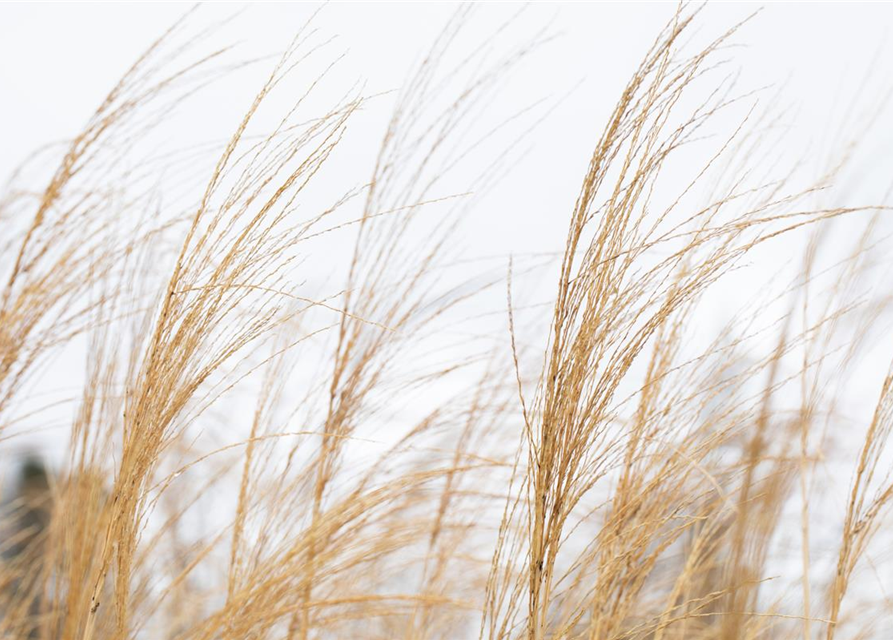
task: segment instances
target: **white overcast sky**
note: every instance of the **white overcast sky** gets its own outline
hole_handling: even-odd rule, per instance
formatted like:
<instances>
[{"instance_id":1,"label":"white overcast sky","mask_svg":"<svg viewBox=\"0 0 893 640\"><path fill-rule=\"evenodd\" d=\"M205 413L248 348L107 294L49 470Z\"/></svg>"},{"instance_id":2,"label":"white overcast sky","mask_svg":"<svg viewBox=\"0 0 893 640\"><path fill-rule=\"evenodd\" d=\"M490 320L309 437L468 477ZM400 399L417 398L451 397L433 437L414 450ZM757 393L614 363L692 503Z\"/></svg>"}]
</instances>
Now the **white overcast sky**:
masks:
<instances>
[{"instance_id":1,"label":"white overcast sky","mask_svg":"<svg viewBox=\"0 0 893 640\"><path fill-rule=\"evenodd\" d=\"M31 150L74 134L134 59L190 5L175 3L28 3L0 3L0 177L5 177ZM527 142L533 157L517 167L519 183L536 174L539 187L511 202L511 195L500 197L512 208L523 205L521 216L540 208L565 208L572 203L585 162L608 112L643 52L674 10L674 2L657 3L532 3L513 37L526 38L540 25L549 23L557 38L539 51L532 62L506 88L507 101L523 104L543 98L561 101L557 109L531 134ZM893 4L844 3L769 3L735 41L745 45L733 54L741 68L743 89L772 84L784 87L783 98L799 111L790 144L821 143L833 118L834 100L853 93L873 59L876 77L893 78L893 56L886 42L893 19ZM398 87L412 62L423 52L457 5L446 3L333 3L326 6L315 21L320 32L337 36L331 51L348 53L340 68L342 87L361 80L370 93ZM198 19L210 21L245 10L221 37L238 43L245 56L280 51L319 3L255 4L211 4L201 7ZM523 220L532 233L515 232L501 249L521 252L542 247L543 242L561 242L564 233L550 233L554 220L542 227L543 217L533 214ZM763 5L752 3L715 3L707 6L701 28L714 35ZM476 19L483 31L516 11L520 4L495 3L483 6ZM264 73L262 69L239 77L245 88L233 87L234 95L252 95ZM235 123L220 116L219 135L225 135ZM220 110L209 102L208 116Z\"/></svg>"}]
</instances>

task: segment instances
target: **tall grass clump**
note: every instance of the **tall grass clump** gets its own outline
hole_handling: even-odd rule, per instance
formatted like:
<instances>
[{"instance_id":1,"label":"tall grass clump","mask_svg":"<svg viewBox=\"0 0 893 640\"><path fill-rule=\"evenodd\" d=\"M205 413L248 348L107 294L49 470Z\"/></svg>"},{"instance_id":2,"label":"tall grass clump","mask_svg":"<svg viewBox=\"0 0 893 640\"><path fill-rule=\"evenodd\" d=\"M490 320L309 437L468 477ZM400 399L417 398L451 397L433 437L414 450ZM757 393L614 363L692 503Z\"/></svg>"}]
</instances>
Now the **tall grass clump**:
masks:
<instances>
[{"instance_id":1,"label":"tall grass clump","mask_svg":"<svg viewBox=\"0 0 893 640\"><path fill-rule=\"evenodd\" d=\"M218 26L199 29L191 11L137 60L72 140L37 154L14 176L0 201L0 433L7 472L0 543L0 637L55 639L379 638L601 639L885 637L891 621L878 567L893 490L887 446L893 415L893 373L878 381L875 411L852 417L843 407L847 388L870 386L863 364L884 345L883 223L887 202L855 202L843 186L863 130L813 175L780 153L785 111L762 90L742 89L727 68L747 21L712 35L698 8L677 7L633 72L593 145L570 215L548 212L568 228L562 254L542 269L552 279L547 303L519 304L530 264L506 257L498 273L468 273L459 257L462 234L515 157L535 111L523 107L493 128L477 129L501 83L550 38L547 28L519 46L456 51L471 10L459 9L396 93L381 97L348 86L331 105L320 100L339 60L310 19L276 61L232 62L229 48L202 51ZM176 152L154 151L168 120L188 111L192 96L264 64L258 90L221 145ZM41 382L62 355L84 370L64 432L68 442L59 461L17 460L13 443L46 411ZM390 99L394 107L366 174L356 178L340 153L368 108ZM787 255L772 280L715 332L707 316L750 266L772 262L780 250ZM496 296L500 323L491 328L480 310ZM469 162L483 163L470 179L462 170ZM512 30L510 19L488 41Z\"/></svg>"}]
</instances>

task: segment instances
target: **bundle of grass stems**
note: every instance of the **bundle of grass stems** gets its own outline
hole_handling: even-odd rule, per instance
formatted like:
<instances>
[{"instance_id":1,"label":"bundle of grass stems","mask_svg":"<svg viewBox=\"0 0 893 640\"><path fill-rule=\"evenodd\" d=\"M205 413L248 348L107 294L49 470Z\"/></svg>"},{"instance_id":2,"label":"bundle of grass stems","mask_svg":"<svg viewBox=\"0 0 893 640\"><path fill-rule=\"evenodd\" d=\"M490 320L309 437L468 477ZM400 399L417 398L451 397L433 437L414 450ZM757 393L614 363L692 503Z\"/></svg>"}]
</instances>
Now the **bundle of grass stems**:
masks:
<instances>
[{"instance_id":1,"label":"bundle of grass stems","mask_svg":"<svg viewBox=\"0 0 893 640\"><path fill-rule=\"evenodd\" d=\"M296 35L207 167L181 173L189 198L159 193L157 180L173 157L133 158L134 150L197 92L233 71L219 51L204 52L190 12L136 61L74 139L29 161L51 171L40 185L17 173L0 199L0 440L14 442L39 402L41 382L58 354L78 343L84 370L59 461L19 460L6 448L0 567L0 638L79 639L567 639L888 638L892 624L877 555L893 490L887 446L893 421L893 377L866 383L876 400L866 422L853 425L837 406L885 312L886 299L861 286L875 275L884 202L851 203L834 186L853 155L846 143L813 181L772 161L778 111L731 81L724 66L742 23L695 47L705 9L682 5L654 38L592 145L572 210L548 214L568 228L563 252L551 261L547 304L517 305L526 270L507 256L491 280L465 279L447 287L459 221L473 215L477 194L505 168L497 162L463 193L441 189L441 178L478 143L462 135L503 75L537 48L531 42L494 61L479 51L458 53L470 80L457 89L443 63L469 20L468 7L458 10L394 98L393 112L366 178L356 186L331 168L354 120L373 97L354 87L326 111L305 115L326 72L289 92L271 130L255 131L256 116L316 51L312 18ZM791 281L707 339L704 316L712 292L729 287L740 270L795 242L803 240ZM448 327L468 302L491 293L501 301L492 334L444 347ZM314 248L333 254L338 266L319 295L300 279ZM325 189L341 192L322 206Z\"/></svg>"}]
</instances>

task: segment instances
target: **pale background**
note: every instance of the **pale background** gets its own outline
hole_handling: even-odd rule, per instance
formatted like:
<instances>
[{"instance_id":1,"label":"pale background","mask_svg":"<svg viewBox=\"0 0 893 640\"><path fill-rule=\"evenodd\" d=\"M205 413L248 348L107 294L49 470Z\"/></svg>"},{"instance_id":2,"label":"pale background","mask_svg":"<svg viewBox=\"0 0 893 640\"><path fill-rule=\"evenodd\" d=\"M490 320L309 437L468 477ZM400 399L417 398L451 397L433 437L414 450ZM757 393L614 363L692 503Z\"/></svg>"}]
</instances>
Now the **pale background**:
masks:
<instances>
[{"instance_id":1,"label":"pale background","mask_svg":"<svg viewBox=\"0 0 893 640\"><path fill-rule=\"evenodd\" d=\"M543 120L527 135L512 174L493 189L478 212L473 231L461 236L462 252L488 273L504 274L510 253L523 267L525 256L561 251L566 226L589 155L620 91L661 26L671 18L676 3L532 3L524 12L507 41L523 42L545 24L557 36L507 78L493 107L495 123L540 100L535 116ZM27 4L0 4L0 180L6 177L32 150L75 134L119 77L148 45L186 9L181 4ZM819 174L843 132L854 131L893 85L893 52L888 40L893 19L893 4L825 3L771 3L737 35L730 58L741 71L742 90L771 85L781 89L781 102L790 109L782 152L802 159ZM453 11L456 5L408 3L331 3L314 19L320 34L338 35L328 50L335 56L347 51L328 90L333 100L356 82L364 83L368 94L396 89ZM319 5L312 4L203 5L196 19L210 21L245 11L220 34L220 42L240 42L237 52L246 58L279 52ZM187 141L212 141L228 134L264 78L265 66L261 64L228 80L226 88L196 99L201 119L184 121L174 135ZM883 198L893 182L893 120L887 112L865 138L863 151L846 177L854 193L868 201ZM362 115L368 125L351 128L353 155L341 161L361 174L372 158L388 113L386 99ZM866 383L849 391L846 406L858 422L876 399L883 371L893 350L878 348L866 366ZM716 3L705 8L700 29L714 35L761 7L750 3ZM519 4L482 5L463 43L473 47L494 26L518 10ZM75 355L55 360L44 392L75 390L84 365ZM746 297L734 286L717 293L710 316L698 320L714 328L729 320ZM755 289L772 276L777 263L754 263L738 282ZM22 437L14 446L36 446L60 452L66 439L44 434ZM768 251L782 262L800 247L785 239ZM542 302L534 272L526 291L528 302ZM861 430L854 426L853 435L841 434L840 443L857 443ZM491 308L504 308L504 289L496 290Z\"/></svg>"}]
</instances>

